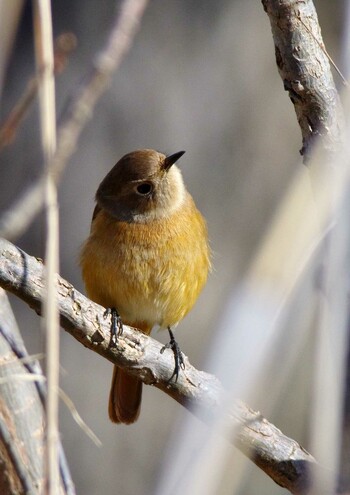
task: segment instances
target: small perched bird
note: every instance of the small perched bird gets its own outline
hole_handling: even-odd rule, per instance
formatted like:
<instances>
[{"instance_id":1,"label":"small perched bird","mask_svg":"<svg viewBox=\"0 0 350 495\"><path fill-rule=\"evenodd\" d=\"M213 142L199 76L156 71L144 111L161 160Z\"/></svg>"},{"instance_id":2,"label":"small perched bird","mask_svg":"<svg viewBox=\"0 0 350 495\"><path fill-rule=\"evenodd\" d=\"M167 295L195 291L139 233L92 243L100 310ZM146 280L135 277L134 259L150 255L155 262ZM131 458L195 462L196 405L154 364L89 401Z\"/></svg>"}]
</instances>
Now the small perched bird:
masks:
<instances>
[{"instance_id":1,"label":"small perched bird","mask_svg":"<svg viewBox=\"0 0 350 495\"><path fill-rule=\"evenodd\" d=\"M80 260L83 277L88 295L91 299L107 308L115 308L124 323L137 328L148 336L155 325L169 329L171 341L167 346L172 348L175 354L179 352L171 330L191 309L206 282L210 264L210 254L208 245L206 224L184 184L180 170L175 164L185 151L168 156L150 149L133 151L121 158L102 181L96 193L96 205L93 215L90 235L82 248ZM130 424L137 420L140 410L142 390L142 382L115 365L112 381L109 402L109 416L112 422ZM183 363L181 353L175 357L178 365Z\"/></svg>"}]
</instances>

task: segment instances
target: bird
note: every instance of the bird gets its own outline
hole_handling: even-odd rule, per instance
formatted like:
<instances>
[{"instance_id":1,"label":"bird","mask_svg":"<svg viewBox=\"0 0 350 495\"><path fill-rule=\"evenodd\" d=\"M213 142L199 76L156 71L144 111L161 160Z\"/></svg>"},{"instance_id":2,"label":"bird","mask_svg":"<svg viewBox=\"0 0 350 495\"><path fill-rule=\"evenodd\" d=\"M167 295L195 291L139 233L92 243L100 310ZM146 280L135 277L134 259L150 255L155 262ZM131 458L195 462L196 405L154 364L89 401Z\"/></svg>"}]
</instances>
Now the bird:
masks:
<instances>
[{"instance_id":1,"label":"bird","mask_svg":"<svg viewBox=\"0 0 350 495\"><path fill-rule=\"evenodd\" d=\"M123 323L136 328L147 336L155 326L169 331L170 343L165 346L173 349L175 356L175 367L173 375L177 379L179 367L184 367L184 362L172 330L192 308L206 282L211 266L211 257L206 222L196 206L184 183L180 169L175 164L186 152L182 151L169 155L150 149L140 149L124 155L109 172L99 185L95 196L96 204L92 218L90 234L81 249L80 264L87 294L95 302L117 313ZM115 423L132 424L139 418L142 394L142 381L114 365L108 410L110 420Z\"/></svg>"}]
</instances>

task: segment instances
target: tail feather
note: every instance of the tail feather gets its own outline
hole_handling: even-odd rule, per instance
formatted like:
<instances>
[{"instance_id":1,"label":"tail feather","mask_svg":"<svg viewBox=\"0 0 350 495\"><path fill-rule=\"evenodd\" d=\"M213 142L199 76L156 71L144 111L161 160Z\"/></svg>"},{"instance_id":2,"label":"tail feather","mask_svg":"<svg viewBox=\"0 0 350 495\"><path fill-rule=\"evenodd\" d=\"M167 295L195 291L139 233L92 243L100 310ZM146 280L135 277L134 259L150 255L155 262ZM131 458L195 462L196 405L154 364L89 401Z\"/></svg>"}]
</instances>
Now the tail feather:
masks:
<instances>
[{"instance_id":1,"label":"tail feather","mask_svg":"<svg viewBox=\"0 0 350 495\"><path fill-rule=\"evenodd\" d=\"M114 365L108 408L109 417L112 422L117 423L131 424L137 421L140 413L142 394L142 382L136 377L129 375L122 369ZM148 323L140 322L135 323L126 321L125 323L135 327L143 333L149 335L152 327Z\"/></svg>"},{"instance_id":2,"label":"tail feather","mask_svg":"<svg viewBox=\"0 0 350 495\"><path fill-rule=\"evenodd\" d=\"M115 365L114 368L110 393L108 411L111 422L117 423L132 424L138 419L140 412L142 393L142 382L136 377L129 375Z\"/></svg>"}]
</instances>

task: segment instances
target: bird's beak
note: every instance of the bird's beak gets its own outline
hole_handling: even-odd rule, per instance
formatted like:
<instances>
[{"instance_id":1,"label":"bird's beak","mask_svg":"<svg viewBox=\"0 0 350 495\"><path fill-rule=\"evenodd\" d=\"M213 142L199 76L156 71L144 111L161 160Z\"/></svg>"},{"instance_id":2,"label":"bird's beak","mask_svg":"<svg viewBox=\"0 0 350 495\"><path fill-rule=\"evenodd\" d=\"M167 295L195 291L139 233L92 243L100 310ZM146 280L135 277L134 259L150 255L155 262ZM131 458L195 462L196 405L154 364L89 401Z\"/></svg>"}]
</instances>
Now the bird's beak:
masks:
<instances>
[{"instance_id":1,"label":"bird's beak","mask_svg":"<svg viewBox=\"0 0 350 495\"><path fill-rule=\"evenodd\" d=\"M186 151L180 151L178 152L173 154L166 157L162 166L163 170L168 171L171 167L174 164L182 157L185 152Z\"/></svg>"}]
</instances>

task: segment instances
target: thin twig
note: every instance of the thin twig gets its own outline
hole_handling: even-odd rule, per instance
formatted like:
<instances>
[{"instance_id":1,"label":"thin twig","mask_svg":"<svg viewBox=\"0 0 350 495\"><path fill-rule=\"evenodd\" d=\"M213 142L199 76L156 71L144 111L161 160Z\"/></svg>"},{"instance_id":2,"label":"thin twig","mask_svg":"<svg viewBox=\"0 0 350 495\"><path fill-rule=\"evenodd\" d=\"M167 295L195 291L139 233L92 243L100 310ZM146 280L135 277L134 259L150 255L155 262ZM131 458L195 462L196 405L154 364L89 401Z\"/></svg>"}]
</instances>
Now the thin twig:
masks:
<instances>
[{"instance_id":1,"label":"thin twig","mask_svg":"<svg viewBox=\"0 0 350 495\"><path fill-rule=\"evenodd\" d=\"M18 361L24 364L30 363L34 361L37 361L44 358L44 354L42 353L38 353L36 354L32 354L22 358L16 358L16 361ZM4 363L0 363L0 366L10 366L14 363L10 362L2 362Z\"/></svg>"},{"instance_id":2,"label":"thin twig","mask_svg":"<svg viewBox=\"0 0 350 495\"><path fill-rule=\"evenodd\" d=\"M82 430L94 443L97 447L101 447L102 443L96 435L88 426L79 414L77 409L70 397L61 389L59 389L59 393L60 397L65 404L69 410L74 420L77 424Z\"/></svg>"},{"instance_id":3,"label":"thin twig","mask_svg":"<svg viewBox=\"0 0 350 495\"><path fill-rule=\"evenodd\" d=\"M349 87L349 84L336 64L325 47L324 44L317 39L314 34L300 17L299 16L299 21L302 23L305 28L313 38L327 57L329 61L341 79L345 87Z\"/></svg>"},{"instance_id":4,"label":"thin twig","mask_svg":"<svg viewBox=\"0 0 350 495\"><path fill-rule=\"evenodd\" d=\"M60 388L59 391L59 395L62 400L71 413L72 417L77 424L88 437L93 441L96 446L101 447L102 443L96 435L88 426L82 418L79 413L71 398ZM41 382L46 383L47 381L45 375L40 374L17 373L6 376L0 378L0 385L7 383L11 383L16 380L22 381L33 382ZM9 364L14 364L12 363L6 363Z\"/></svg>"},{"instance_id":5,"label":"thin twig","mask_svg":"<svg viewBox=\"0 0 350 495\"><path fill-rule=\"evenodd\" d=\"M38 80L36 76L29 80L24 91L0 128L0 151L5 147L11 144L15 138L17 132L20 125L23 121L36 97L38 88ZM64 69L67 63L68 57L75 48L77 43L75 35L72 33L63 33L55 39L54 60L54 69L55 75L60 74Z\"/></svg>"},{"instance_id":6,"label":"thin twig","mask_svg":"<svg viewBox=\"0 0 350 495\"><path fill-rule=\"evenodd\" d=\"M45 190L46 220L47 235L46 244L46 294L44 300L44 321L46 341L47 377L46 429L46 461L48 494L53 495L58 494L60 485L58 448L59 442L58 412L59 368L59 318L54 281L55 274L58 270L58 247L59 243L58 234L59 227L57 193L50 165L56 149L56 122L53 43L51 4L49 0L37 0L35 4L34 17L34 24L36 59L40 107L41 138L45 165L45 175L46 179Z\"/></svg>"},{"instance_id":7,"label":"thin twig","mask_svg":"<svg viewBox=\"0 0 350 495\"><path fill-rule=\"evenodd\" d=\"M50 164L54 178L57 185L69 159L74 152L82 130L91 117L95 104L107 87L113 74L117 69L131 46L139 26L141 18L148 2L144 0L124 0L118 17L115 22L105 47L97 57L92 69L70 105L64 122L59 128L57 150ZM24 195L3 214L0 220L0 236L13 239L25 231L42 207L44 196L44 181L42 176L22 194Z\"/></svg>"}]
</instances>

